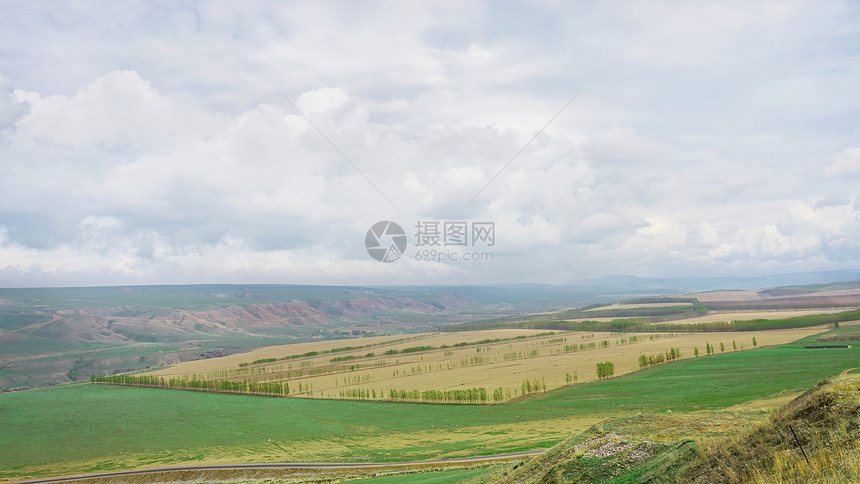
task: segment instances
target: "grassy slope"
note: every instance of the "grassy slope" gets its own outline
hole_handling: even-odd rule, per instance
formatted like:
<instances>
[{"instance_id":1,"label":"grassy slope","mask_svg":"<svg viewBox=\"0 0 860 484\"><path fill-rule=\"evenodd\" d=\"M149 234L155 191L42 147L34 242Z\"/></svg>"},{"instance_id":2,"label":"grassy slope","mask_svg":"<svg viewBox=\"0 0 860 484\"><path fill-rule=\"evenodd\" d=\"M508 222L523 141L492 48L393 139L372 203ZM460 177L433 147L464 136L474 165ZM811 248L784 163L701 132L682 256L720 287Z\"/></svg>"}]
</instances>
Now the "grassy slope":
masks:
<instances>
[{"instance_id":1,"label":"grassy slope","mask_svg":"<svg viewBox=\"0 0 860 484\"><path fill-rule=\"evenodd\" d=\"M183 391L88 385L74 385L0 395L0 467L12 470L0 474L0 478L23 475L29 467L44 464L47 468L76 461L101 461L90 470L128 467L124 455L137 454L152 456L134 461L135 465L167 465L203 459L208 448L235 449L273 441L288 449L291 442L325 439L342 439L342 459L393 460L421 457L430 459L443 451L471 455L521 450L515 447L484 446L479 435L463 435L460 441L427 443L403 442L381 455L359 448L361 438L381 438L393 434L589 415L616 416L631 411L682 411L720 408L785 391L806 390L825 378L860 362L860 347L835 350L803 350L800 343L786 346L691 359L602 382L575 386L500 406L443 406L252 397Z\"/></svg>"},{"instance_id":2,"label":"grassy slope","mask_svg":"<svg viewBox=\"0 0 860 484\"><path fill-rule=\"evenodd\" d=\"M832 377L773 413L767 419L728 436L703 440L700 445L688 439L669 444L640 444L618 437L620 441L648 449L646 458L624 449L611 456L600 457L589 455L585 452L601 444L586 443L582 437L571 438L510 472L500 482L507 483L557 482L608 483L668 483L713 482L800 483L812 482L857 483L860 476L860 375L848 373ZM804 458L789 427L795 431L809 460Z\"/></svg>"},{"instance_id":3,"label":"grassy slope","mask_svg":"<svg viewBox=\"0 0 860 484\"><path fill-rule=\"evenodd\" d=\"M438 484L461 483L470 479L486 475L490 472L495 473L496 469L494 468L490 470L481 468L477 469L463 469L417 473L408 473L376 477L368 479L359 479L351 482L359 482L369 484L410 484L414 483L431 484Z\"/></svg>"},{"instance_id":4,"label":"grassy slope","mask_svg":"<svg viewBox=\"0 0 860 484\"><path fill-rule=\"evenodd\" d=\"M676 482L688 482L696 476L712 482L737 478L744 482L770 482L774 483L803 482L852 483L860 482L860 382L860 374L846 373L829 379L777 411L766 421L739 434L706 443L703 454L671 478ZM798 441L802 444L809 463L798 448Z\"/></svg>"}]
</instances>

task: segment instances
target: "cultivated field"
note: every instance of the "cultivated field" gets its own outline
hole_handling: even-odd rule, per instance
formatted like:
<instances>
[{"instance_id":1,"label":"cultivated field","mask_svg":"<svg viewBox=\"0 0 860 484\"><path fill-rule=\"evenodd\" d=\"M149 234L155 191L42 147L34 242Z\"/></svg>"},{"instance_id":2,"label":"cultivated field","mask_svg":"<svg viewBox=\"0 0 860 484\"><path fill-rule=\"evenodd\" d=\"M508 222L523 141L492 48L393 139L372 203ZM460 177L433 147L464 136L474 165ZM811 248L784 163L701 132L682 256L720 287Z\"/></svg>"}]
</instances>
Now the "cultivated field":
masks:
<instances>
[{"instance_id":1,"label":"cultivated field","mask_svg":"<svg viewBox=\"0 0 860 484\"><path fill-rule=\"evenodd\" d=\"M770 309L732 310L712 310L702 316L692 316L681 319L671 319L672 323L685 324L723 322L755 320L756 319L767 319L771 320L818 314L832 314L842 312L849 308L841 307L839 308ZM657 304L617 305L591 309L586 312L614 309L627 309L681 306L685 305L674 303L669 305ZM566 318L562 320L575 322L588 321L608 322L620 319L616 316L609 317L594 317Z\"/></svg>"},{"instance_id":2,"label":"cultivated field","mask_svg":"<svg viewBox=\"0 0 860 484\"><path fill-rule=\"evenodd\" d=\"M678 301L676 302L648 303L619 303L603 306L596 307L586 310L586 312L602 311L606 310L627 309L654 308L684 306L689 306L694 303Z\"/></svg>"},{"instance_id":3,"label":"cultivated field","mask_svg":"<svg viewBox=\"0 0 860 484\"><path fill-rule=\"evenodd\" d=\"M762 310L720 310L710 311L707 315L691 317L675 321L673 323L690 323L688 324L701 323L743 321L761 319L766 319L770 320L790 318L818 314L833 314L845 311L847 308L792 309Z\"/></svg>"},{"instance_id":4,"label":"cultivated field","mask_svg":"<svg viewBox=\"0 0 860 484\"><path fill-rule=\"evenodd\" d=\"M847 306L860 305L860 284L856 281L840 283L800 286L789 286L753 291L713 291L687 295L697 299L712 309L719 308L744 307L806 307Z\"/></svg>"},{"instance_id":5,"label":"cultivated field","mask_svg":"<svg viewBox=\"0 0 860 484\"><path fill-rule=\"evenodd\" d=\"M721 302L726 301L731 302L752 301L760 299L757 291L712 291L710 292L700 293L689 295L704 303L713 302Z\"/></svg>"},{"instance_id":6,"label":"cultivated field","mask_svg":"<svg viewBox=\"0 0 860 484\"><path fill-rule=\"evenodd\" d=\"M615 377L641 369L639 355L652 356L680 353L680 359L695 358L696 349L704 357L708 345L717 353L752 350L755 344L760 347L783 344L825 331L825 326L793 329L736 332L646 333L621 333L545 332L533 330L495 330L460 333L430 333L408 337L380 337L271 347L244 354L186 363L148 373L166 380L173 379L287 384L289 396L335 399L435 401L442 403L501 403L529 394L550 390L573 384L598 380L596 365L600 362L613 362ZM447 399L443 401L424 396L416 397L414 392L467 390L484 389L486 397L464 401ZM337 351L330 350L361 345L360 349ZM310 352L321 353L325 351L330 353L288 358Z\"/></svg>"}]
</instances>

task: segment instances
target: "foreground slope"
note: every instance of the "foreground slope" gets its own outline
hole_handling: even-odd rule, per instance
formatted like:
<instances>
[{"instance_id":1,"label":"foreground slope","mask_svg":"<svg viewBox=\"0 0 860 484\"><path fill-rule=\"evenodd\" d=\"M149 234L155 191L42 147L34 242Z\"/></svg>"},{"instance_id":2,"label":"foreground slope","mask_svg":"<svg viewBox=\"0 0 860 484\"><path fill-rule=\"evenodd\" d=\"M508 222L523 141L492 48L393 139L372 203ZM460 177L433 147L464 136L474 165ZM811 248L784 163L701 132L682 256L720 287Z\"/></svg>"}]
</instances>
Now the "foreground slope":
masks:
<instances>
[{"instance_id":1,"label":"foreground slope","mask_svg":"<svg viewBox=\"0 0 860 484\"><path fill-rule=\"evenodd\" d=\"M831 483L860 483L860 374L843 373L823 382L778 410L765 420L728 436L706 439L700 445L691 439L668 443L652 442L634 434L624 435L592 429L582 435L567 440L513 470L501 479L500 483L572 482L587 483L719 483L723 482L792 483L824 482Z\"/></svg>"}]
</instances>

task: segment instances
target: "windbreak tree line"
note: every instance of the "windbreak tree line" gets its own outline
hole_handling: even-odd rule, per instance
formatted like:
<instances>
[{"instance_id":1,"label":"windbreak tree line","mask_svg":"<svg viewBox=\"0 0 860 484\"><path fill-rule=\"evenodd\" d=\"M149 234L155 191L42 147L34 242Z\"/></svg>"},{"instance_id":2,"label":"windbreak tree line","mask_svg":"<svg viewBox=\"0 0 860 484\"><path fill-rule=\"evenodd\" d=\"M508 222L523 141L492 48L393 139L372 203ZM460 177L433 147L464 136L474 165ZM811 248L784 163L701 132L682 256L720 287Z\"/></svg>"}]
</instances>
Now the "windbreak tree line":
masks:
<instances>
[{"instance_id":1,"label":"windbreak tree line","mask_svg":"<svg viewBox=\"0 0 860 484\"><path fill-rule=\"evenodd\" d=\"M611 378L614 374L614 363L606 361L608 362L598 363L596 365L597 375L599 380Z\"/></svg>"},{"instance_id":2,"label":"windbreak tree line","mask_svg":"<svg viewBox=\"0 0 860 484\"><path fill-rule=\"evenodd\" d=\"M183 389L271 396L289 396L291 391L288 382L264 382L169 378L147 375L113 375L111 376L92 376L90 382L96 383L158 388ZM402 390L390 389L387 395L389 400L400 402L411 402L457 404L482 404L499 403L505 400L506 395L502 388L498 388L490 395L484 387L457 390ZM341 398L362 400L381 399L385 396L382 391L378 392L374 389L350 389L339 392ZM299 382L297 394L313 395L310 387ZM541 387L545 388L545 382L535 379L536 391Z\"/></svg>"},{"instance_id":3,"label":"windbreak tree line","mask_svg":"<svg viewBox=\"0 0 860 484\"><path fill-rule=\"evenodd\" d=\"M679 348L672 348L664 353L658 353L650 355L640 355L638 359L639 368L642 369L666 362L674 361L681 358L681 353Z\"/></svg>"},{"instance_id":4,"label":"windbreak tree line","mask_svg":"<svg viewBox=\"0 0 860 484\"><path fill-rule=\"evenodd\" d=\"M389 399L398 402L446 403L475 404L484 404L489 403L489 396L485 387L457 390L424 390L426 391L414 390L408 391L391 389L388 395Z\"/></svg>"},{"instance_id":5,"label":"windbreak tree line","mask_svg":"<svg viewBox=\"0 0 860 484\"><path fill-rule=\"evenodd\" d=\"M290 385L286 382L261 382L244 380L238 381L177 378L169 378L147 375L112 375L110 376L91 376L90 381L96 383L159 388L204 390L217 392L285 396L290 394Z\"/></svg>"}]
</instances>

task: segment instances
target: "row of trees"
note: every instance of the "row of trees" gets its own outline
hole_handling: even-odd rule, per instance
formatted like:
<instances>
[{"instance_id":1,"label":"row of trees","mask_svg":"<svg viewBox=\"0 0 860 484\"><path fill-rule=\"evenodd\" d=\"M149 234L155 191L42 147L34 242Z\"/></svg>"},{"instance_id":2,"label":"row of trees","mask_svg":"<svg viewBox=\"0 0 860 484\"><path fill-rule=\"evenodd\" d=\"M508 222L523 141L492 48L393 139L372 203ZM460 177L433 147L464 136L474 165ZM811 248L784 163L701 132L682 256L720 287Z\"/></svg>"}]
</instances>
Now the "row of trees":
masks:
<instances>
[{"instance_id":1,"label":"row of trees","mask_svg":"<svg viewBox=\"0 0 860 484\"><path fill-rule=\"evenodd\" d=\"M484 387L458 390L410 390L412 391L391 389L388 395L389 399L398 402L446 403L469 404L484 404L489 403L489 395ZM503 391L497 389L493 395L494 400L499 401L503 398Z\"/></svg>"},{"instance_id":2,"label":"row of trees","mask_svg":"<svg viewBox=\"0 0 860 484\"><path fill-rule=\"evenodd\" d=\"M597 375L600 380L611 378L614 374L614 363L606 361L608 362L596 363Z\"/></svg>"},{"instance_id":3,"label":"row of trees","mask_svg":"<svg viewBox=\"0 0 860 484\"><path fill-rule=\"evenodd\" d=\"M169 378L147 375L112 375L110 376L92 376L90 381L96 383L146 387L177 389L189 389L218 392L276 396L290 396L290 385L286 382L273 382L239 381ZM497 388L490 396L484 387L457 390L389 390L388 397L391 401L407 402L474 404L480 404L499 403L507 399L503 388ZM373 389L354 388L340 391L340 398L367 400L383 399L383 394ZM547 390L545 381L535 379L534 383L529 382L529 391ZM304 385L298 383L298 393L313 394L309 384Z\"/></svg>"},{"instance_id":4,"label":"row of trees","mask_svg":"<svg viewBox=\"0 0 860 484\"><path fill-rule=\"evenodd\" d=\"M235 393L285 396L290 394L290 385L286 382L263 382L243 380L239 381L174 378L169 378L147 375L111 375L109 376L91 376L90 381L94 383L111 384L145 387L200 390L229 393ZM300 383L298 392L302 391Z\"/></svg>"},{"instance_id":5,"label":"row of trees","mask_svg":"<svg viewBox=\"0 0 860 484\"><path fill-rule=\"evenodd\" d=\"M716 350L716 346L709 344L711 343L706 343L705 351L707 355L715 354ZM738 345L736 341L732 339L732 346L734 351L738 350ZM754 348L757 348L757 341L755 337L752 337L752 343ZM725 344L722 342L720 342L720 349L721 353L725 351ZM697 358L699 355L699 351L698 347L694 347L694 354ZM743 350L745 348L742 342L739 349Z\"/></svg>"},{"instance_id":6,"label":"row of trees","mask_svg":"<svg viewBox=\"0 0 860 484\"><path fill-rule=\"evenodd\" d=\"M390 340L382 342L356 346L349 346L332 348L327 350L311 351L300 354L289 355L278 358L267 358L256 360L252 362L239 363L239 367L246 367L250 364L251 365L261 364L279 361L302 358L311 357L333 353L357 350L372 347L392 344L405 341L410 338L398 338L400 339Z\"/></svg>"},{"instance_id":7,"label":"row of trees","mask_svg":"<svg viewBox=\"0 0 860 484\"><path fill-rule=\"evenodd\" d=\"M539 380L536 376L533 380L524 380L521 385L521 391L522 395L527 395L531 393L547 390L547 385L544 377Z\"/></svg>"},{"instance_id":8,"label":"row of trees","mask_svg":"<svg viewBox=\"0 0 860 484\"><path fill-rule=\"evenodd\" d=\"M679 348L672 348L664 353L658 353L651 355L640 355L638 359L639 368L641 369L645 368L666 362L674 361L681 358L681 353Z\"/></svg>"}]
</instances>

